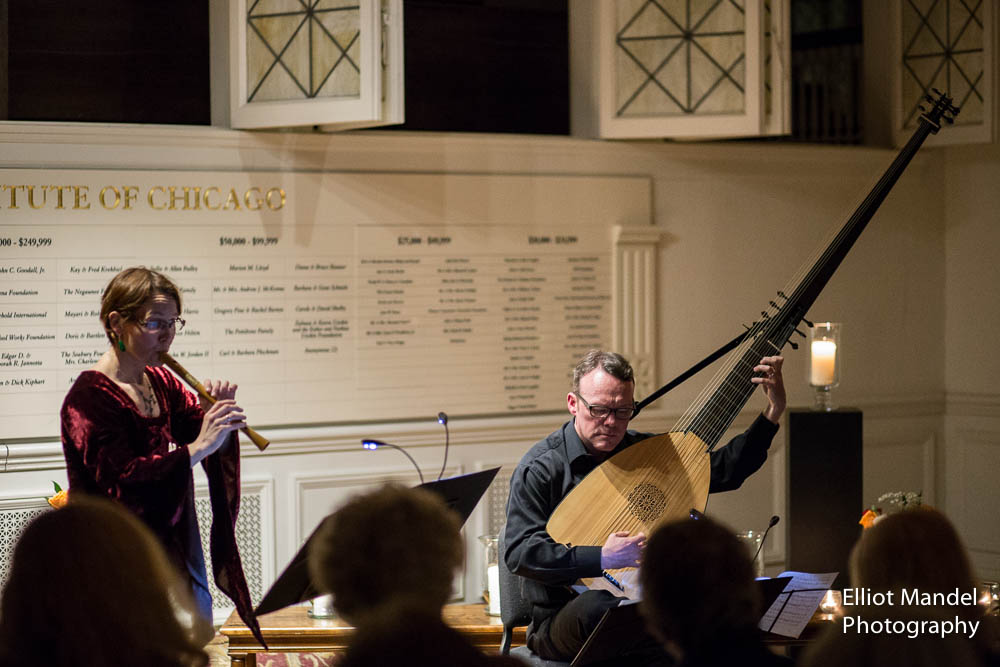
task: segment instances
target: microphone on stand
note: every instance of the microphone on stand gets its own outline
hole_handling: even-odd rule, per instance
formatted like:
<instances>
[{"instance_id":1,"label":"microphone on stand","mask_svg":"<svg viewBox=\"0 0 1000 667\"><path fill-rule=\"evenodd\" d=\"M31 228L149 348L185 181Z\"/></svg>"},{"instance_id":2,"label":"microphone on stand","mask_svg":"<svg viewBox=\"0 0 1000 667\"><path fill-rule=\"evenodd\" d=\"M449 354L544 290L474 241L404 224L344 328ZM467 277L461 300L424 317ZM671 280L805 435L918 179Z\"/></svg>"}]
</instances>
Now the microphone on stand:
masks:
<instances>
[{"instance_id":1,"label":"microphone on stand","mask_svg":"<svg viewBox=\"0 0 1000 667\"><path fill-rule=\"evenodd\" d=\"M437 415L438 423L444 426L445 432L445 446L444 459L441 470L437 479L440 480L445 471L448 454L449 441L448 418L447 414L443 412L439 412Z\"/></svg>"},{"instance_id":2,"label":"microphone on stand","mask_svg":"<svg viewBox=\"0 0 1000 667\"><path fill-rule=\"evenodd\" d=\"M761 551L769 531L773 527L780 521L779 515L773 515L769 521L767 528L765 530L753 559L752 558L752 563L756 561L757 558Z\"/></svg>"},{"instance_id":3,"label":"microphone on stand","mask_svg":"<svg viewBox=\"0 0 1000 667\"><path fill-rule=\"evenodd\" d=\"M421 471L415 460L413 458L403 447L393 444L373 439L362 439L362 447L369 450L375 450L381 447L387 447L396 449L403 453L411 462L418 473L422 485L425 482Z\"/></svg>"}]
</instances>

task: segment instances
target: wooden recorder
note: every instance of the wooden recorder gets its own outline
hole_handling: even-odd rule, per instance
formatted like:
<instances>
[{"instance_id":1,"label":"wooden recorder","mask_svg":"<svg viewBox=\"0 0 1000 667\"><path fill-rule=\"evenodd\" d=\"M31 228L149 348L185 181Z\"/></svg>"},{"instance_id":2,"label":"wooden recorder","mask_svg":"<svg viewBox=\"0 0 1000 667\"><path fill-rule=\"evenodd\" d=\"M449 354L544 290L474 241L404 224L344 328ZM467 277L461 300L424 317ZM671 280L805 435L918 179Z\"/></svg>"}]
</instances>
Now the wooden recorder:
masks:
<instances>
[{"instance_id":1,"label":"wooden recorder","mask_svg":"<svg viewBox=\"0 0 1000 667\"><path fill-rule=\"evenodd\" d=\"M213 404L217 402L215 398L209 394L205 387L178 362L166 353L161 353L160 356L162 362L177 374L193 389L203 398ZM239 429L244 432L257 447L261 452L269 445L269 441L251 428L247 426Z\"/></svg>"}]
</instances>

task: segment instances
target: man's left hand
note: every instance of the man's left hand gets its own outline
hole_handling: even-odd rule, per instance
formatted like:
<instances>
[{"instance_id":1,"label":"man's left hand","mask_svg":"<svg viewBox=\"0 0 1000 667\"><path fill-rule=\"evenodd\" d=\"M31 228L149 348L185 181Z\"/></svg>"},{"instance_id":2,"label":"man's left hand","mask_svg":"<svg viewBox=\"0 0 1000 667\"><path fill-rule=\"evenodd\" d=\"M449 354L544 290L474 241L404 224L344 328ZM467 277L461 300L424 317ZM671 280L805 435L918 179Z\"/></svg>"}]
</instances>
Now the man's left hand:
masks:
<instances>
[{"instance_id":1,"label":"man's left hand","mask_svg":"<svg viewBox=\"0 0 1000 667\"><path fill-rule=\"evenodd\" d=\"M786 405L786 394L783 382L782 365L784 360L782 356L771 356L763 358L759 364L752 369L762 376L750 378L752 383L761 385L769 404L763 413L766 418L773 423L778 423Z\"/></svg>"}]
</instances>

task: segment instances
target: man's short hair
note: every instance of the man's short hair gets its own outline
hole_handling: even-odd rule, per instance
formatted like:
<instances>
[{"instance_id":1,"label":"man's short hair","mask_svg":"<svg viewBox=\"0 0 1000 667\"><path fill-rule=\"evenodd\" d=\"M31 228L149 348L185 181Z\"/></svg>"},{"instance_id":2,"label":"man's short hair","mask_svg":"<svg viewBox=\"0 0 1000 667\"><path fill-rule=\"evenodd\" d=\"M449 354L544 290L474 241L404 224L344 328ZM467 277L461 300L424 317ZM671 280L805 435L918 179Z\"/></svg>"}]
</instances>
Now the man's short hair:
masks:
<instances>
[{"instance_id":1,"label":"man's short hair","mask_svg":"<svg viewBox=\"0 0 1000 667\"><path fill-rule=\"evenodd\" d=\"M324 521L312 543L308 557L310 576L320 590L334 595L334 607L344 617L358 624L388 603L408 603L417 608L439 613L442 606L450 599L454 574L462 563L464 552L459 518L438 495L424 489L388 484L377 490L356 496Z\"/></svg>"},{"instance_id":2,"label":"man's short hair","mask_svg":"<svg viewBox=\"0 0 1000 667\"><path fill-rule=\"evenodd\" d=\"M581 360L573 371L573 377L572 392L579 392L580 380L589 373L599 368L618 380L625 382L634 382L634 371L629 362L619 354L598 349L591 349Z\"/></svg>"}]
</instances>

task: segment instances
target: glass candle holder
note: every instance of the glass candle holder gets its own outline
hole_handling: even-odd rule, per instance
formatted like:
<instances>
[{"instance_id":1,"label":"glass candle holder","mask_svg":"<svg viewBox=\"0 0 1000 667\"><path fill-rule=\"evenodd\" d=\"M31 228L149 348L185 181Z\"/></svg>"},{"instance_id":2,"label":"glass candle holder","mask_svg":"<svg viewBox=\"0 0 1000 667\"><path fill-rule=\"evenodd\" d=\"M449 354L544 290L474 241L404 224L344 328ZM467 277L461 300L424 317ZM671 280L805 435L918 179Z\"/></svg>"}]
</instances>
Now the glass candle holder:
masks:
<instances>
[{"instance_id":1,"label":"glass candle holder","mask_svg":"<svg viewBox=\"0 0 1000 667\"><path fill-rule=\"evenodd\" d=\"M336 616L333 605L333 596L328 594L322 595L312 600L310 607L307 611L308 616L321 619L332 618Z\"/></svg>"},{"instance_id":2,"label":"glass candle holder","mask_svg":"<svg viewBox=\"0 0 1000 667\"><path fill-rule=\"evenodd\" d=\"M810 361L808 368L808 383L814 389L815 409L829 412L835 408L831 391L838 386L840 381L841 351L841 324L832 322L817 323L809 329Z\"/></svg>"},{"instance_id":3,"label":"glass candle holder","mask_svg":"<svg viewBox=\"0 0 1000 667\"><path fill-rule=\"evenodd\" d=\"M764 555L761 549L764 531L747 530L738 532L735 534L746 547L750 558L754 559L752 563L755 577L762 577L764 574Z\"/></svg>"},{"instance_id":4,"label":"glass candle holder","mask_svg":"<svg viewBox=\"0 0 1000 667\"><path fill-rule=\"evenodd\" d=\"M478 537L483 546L484 566L483 589L483 597L487 605L487 614L491 616L500 616L499 570L498 559L498 536L483 535Z\"/></svg>"},{"instance_id":5,"label":"glass candle holder","mask_svg":"<svg viewBox=\"0 0 1000 667\"><path fill-rule=\"evenodd\" d=\"M842 591L830 589L826 593L819 606L819 612L826 614L831 614L837 616L843 615L842 600Z\"/></svg>"},{"instance_id":6,"label":"glass candle holder","mask_svg":"<svg viewBox=\"0 0 1000 667\"><path fill-rule=\"evenodd\" d=\"M982 607L985 614L996 616L1000 616L1000 583L993 581L981 581L978 587L978 593L979 595L978 602Z\"/></svg>"}]
</instances>

